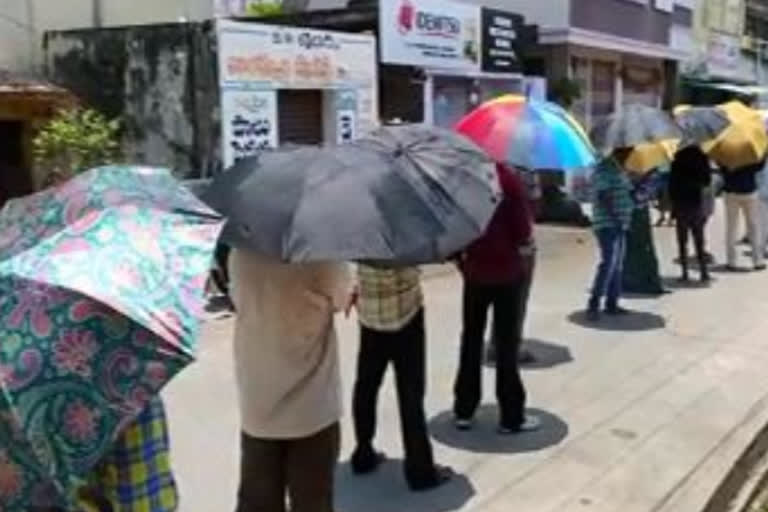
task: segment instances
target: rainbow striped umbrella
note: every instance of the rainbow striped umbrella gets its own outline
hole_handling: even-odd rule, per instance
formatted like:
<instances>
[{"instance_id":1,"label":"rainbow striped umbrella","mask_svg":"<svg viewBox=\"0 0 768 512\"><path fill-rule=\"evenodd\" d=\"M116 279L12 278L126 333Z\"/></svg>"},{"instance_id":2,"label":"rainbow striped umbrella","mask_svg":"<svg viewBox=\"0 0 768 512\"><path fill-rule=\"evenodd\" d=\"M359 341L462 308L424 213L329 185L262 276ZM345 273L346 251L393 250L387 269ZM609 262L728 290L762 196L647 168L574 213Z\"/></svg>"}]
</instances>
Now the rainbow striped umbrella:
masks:
<instances>
[{"instance_id":1,"label":"rainbow striped umbrella","mask_svg":"<svg viewBox=\"0 0 768 512\"><path fill-rule=\"evenodd\" d=\"M587 134L578 122L562 108L551 102L534 100L517 95L505 95L485 103L464 117L456 126L456 130L468 137L481 147L496 161L525 169L563 170L593 166L596 162L596 154Z\"/></svg>"}]
</instances>

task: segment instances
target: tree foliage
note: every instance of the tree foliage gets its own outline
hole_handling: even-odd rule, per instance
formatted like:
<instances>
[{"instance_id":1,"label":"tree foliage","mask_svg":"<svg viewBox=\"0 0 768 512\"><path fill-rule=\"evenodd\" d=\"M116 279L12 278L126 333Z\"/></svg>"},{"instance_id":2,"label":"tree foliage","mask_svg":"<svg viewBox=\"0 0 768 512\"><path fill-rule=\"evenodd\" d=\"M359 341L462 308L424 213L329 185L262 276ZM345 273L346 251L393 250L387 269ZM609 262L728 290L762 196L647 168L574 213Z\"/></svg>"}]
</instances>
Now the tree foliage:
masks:
<instances>
[{"instance_id":1,"label":"tree foliage","mask_svg":"<svg viewBox=\"0 0 768 512\"><path fill-rule=\"evenodd\" d=\"M33 148L35 163L44 187L67 179L90 168L115 162L120 156L119 132L120 124L117 119L110 120L100 113L90 109L79 109L75 108L61 111L41 128L33 141Z\"/></svg>"},{"instance_id":2,"label":"tree foliage","mask_svg":"<svg viewBox=\"0 0 768 512\"><path fill-rule=\"evenodd\" d=\"M582 96L582 91L579 82L568 78L561 78L561 79L553 83L550 88L549 94L550 100L555 102L567 109L571 107L575 101L579 100Z\"/></svg>"}]
</instances>

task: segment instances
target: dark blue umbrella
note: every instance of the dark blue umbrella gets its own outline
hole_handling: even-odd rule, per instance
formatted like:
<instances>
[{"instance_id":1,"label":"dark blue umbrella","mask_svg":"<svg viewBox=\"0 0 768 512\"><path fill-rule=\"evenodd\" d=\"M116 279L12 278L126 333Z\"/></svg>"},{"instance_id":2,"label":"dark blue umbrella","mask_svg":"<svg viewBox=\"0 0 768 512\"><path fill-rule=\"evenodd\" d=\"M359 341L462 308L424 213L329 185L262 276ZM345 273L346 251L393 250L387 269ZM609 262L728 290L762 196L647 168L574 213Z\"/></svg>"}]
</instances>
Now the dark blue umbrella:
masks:
<instances>
[{"instance_id":1,"label":"dark blue umbrella","mask_svg":"<svg viewBox=\"0 0 768 512\"><path fill-rule=\"evenodd\" d=\"M500 196L494 165L479 148L462 136L449 131L416 125L383 128L363 139L336 147L291 147L269 152L240 162L217 178L204 195L204 200L229 219L224 231L224 241L235 247L242 247L285 261L357 260L408 263L439 261L460 250L482 234L495 210Z\"/></svg>"}]
</instances>

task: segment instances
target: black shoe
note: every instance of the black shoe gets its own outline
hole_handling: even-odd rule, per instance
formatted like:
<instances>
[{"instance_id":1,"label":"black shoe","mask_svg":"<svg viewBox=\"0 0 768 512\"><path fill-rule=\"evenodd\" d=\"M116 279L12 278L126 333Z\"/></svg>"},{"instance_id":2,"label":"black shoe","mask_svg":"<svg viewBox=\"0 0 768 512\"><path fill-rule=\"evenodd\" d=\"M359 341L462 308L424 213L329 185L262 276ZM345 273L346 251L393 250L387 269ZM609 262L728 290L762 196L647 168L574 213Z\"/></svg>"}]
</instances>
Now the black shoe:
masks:
<instances>
[{"instance_id":1,"label":"black shoe","mask_svg":"<svg viewBox=\"0 0 768 512\"><path fill-rule=\"evenodd\" d=\"M500 425L496 431L501 435L511 435L529 432L534 432L540 429L542 424L541 418L534 415L527 415L523 421L519 424L514 426L510 426Z\"/></svg>"},{"instance_id":2,"label":"black shoe","mask_svg":"<svg viewBox=\"0 0 768 512\"><path fill-rule=\"evenodd\" d=\"M385 455L381 452L377 452L372 449L368 449L362 450L358 449L353 454L350 461L353 473L357 475L365 475L375 472L386 459Z\"/></svg>"},{"instance_id":3,"label":"black shoe","mask_svg":"<svg viewBox=\"0 0 768 512\"><path fill-rule=\"evenodd\" d=\"M626 316L632 312L628 310L619 306L610 306L605 309L605 314L612 316Z\"/></svg>"},{"instance_id":4,"label":"black shoe","mask_svg":"<svg viewBox=\"0 0 768 512\"><path fill-rule=\"evenodd\" d=\"M462 418L458 416L454 418L454 425L457 430L462 431L468 431L472 429L474 425L474 418L471 417L467 418Z\"/></svg>"},{"instance_id":5,"label":"black shoe","mask_svg":"<svg viewBox=\"0 0 768 512\"><path fill-rule=\"evenodd\" d=\"M758 264L760 265L755 265L754 270L757 271L763 271L767 268L765 264Z\"/></svg>"},{"instance_id":6,"label":"black shoe","mask_svg":"<svg viewBox=\"0 0 768 512\"><path fill-rule=\"evenodd\" d=\"M415 492L422 492L431 490L441 486L450 481L454 475L454 471L450 467L440 466L435 466L433 474L429 477L425 479L411 480L408 483L410 489Z\"/></svg>"}]
</instances>

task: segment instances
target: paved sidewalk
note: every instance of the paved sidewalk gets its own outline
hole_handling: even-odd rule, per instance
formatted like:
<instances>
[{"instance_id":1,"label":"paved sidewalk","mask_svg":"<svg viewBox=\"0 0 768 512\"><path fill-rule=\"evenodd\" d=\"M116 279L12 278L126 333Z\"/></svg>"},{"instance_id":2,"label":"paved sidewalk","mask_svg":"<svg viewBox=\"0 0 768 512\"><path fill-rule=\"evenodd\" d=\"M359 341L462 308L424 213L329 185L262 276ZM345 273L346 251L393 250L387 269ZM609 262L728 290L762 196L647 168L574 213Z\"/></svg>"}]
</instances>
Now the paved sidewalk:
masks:
<instances>
[{"instance_id":1,"label":"paved sidewalk","mask_svg":"<svg viewBox=\"0 0 768 512\"><path fill-rule=\"evenodd\" d=\"M401 456L397 410L389 379L380 403L379 445L392 459L377 476L355 479L343 463L339 471L338 512L447 512L451 511L528 512L588 511L593 512L699 512L733 461L768 420L767 349L764 335L768 329L768 273L716 274L716 283L709 289L682 288L660 299L636 298L626 304L640 313L626 320L586 328L578 312L583 306L593 266L593 247L590 232L563 228L539 229L541 251L527 331L540 362L525 373L531 407L540 411L545 421L543 431L512 438L496 436L492 369L485 374L486 404L475 432L458 433L451 427L449 410L458 351L460 282L453 273L431 272L425 288L428 299L429 379L428 407L438 460L455 468L460 475L451 485L431 493L414 495L406 491L398 463ZM200 361L176 380L166 392L171 415L175 465L182 485L183 512L225 512L233 509L238 465L238 424L230 348L231 321L213 320L206 325ZM351 320L340 324L346 396L350 391L357 346L356 326ZM672 229L656 230L665 275L678 275L672 260ZM722 259L722 230L719 224L710 230L711 248ZM344 421L344 463L351 447L352 435L348 419Z\"/></svg>"}]
</instances>

